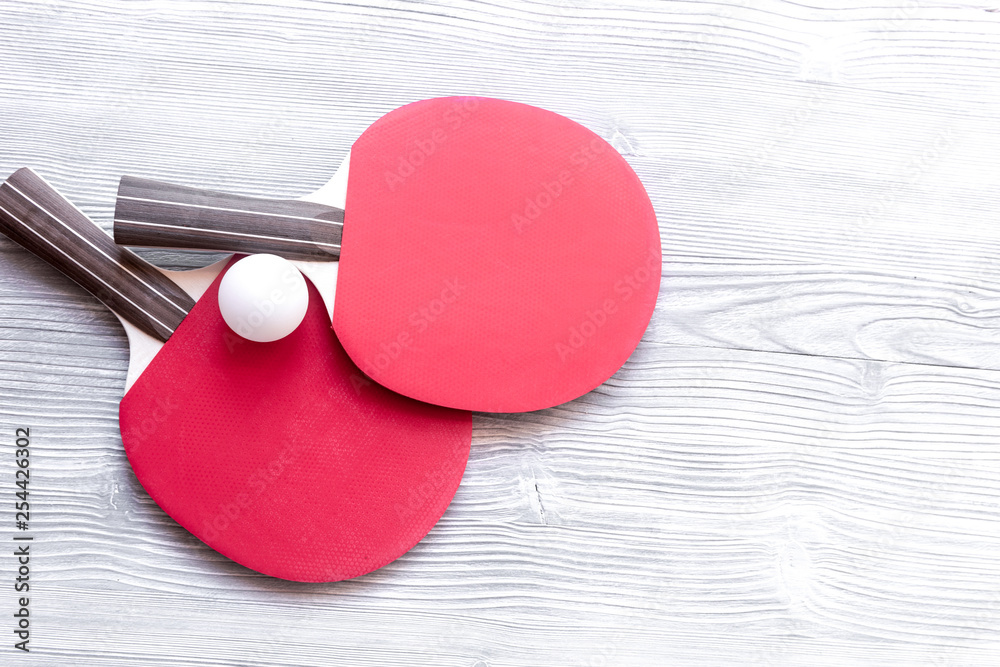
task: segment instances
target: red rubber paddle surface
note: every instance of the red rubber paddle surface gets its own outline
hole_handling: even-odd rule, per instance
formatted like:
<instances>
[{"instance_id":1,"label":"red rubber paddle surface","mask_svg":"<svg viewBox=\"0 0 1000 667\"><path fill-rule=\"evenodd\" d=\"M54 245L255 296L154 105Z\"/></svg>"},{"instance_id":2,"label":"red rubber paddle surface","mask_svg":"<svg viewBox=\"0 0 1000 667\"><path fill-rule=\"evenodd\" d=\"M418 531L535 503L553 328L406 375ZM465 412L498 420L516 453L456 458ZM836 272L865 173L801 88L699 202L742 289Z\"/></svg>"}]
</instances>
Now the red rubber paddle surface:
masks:
<instances>
[{"instance_id":1,"label":"red rubber paddle surface","mask_svg":"<svg viewBox=\"0 0 1000 667\"><path fill-rule=\"evenodd\" d=\"M467 462L471 438L470 413L431 406L392 393L366 379L348 357L333 334L319 295L310 283L310 304L303 324L289 337L273 343L252 343L233 335L218 312L218 278L120 403L120 422L124 447L137 478L157 504L186 529L221 554L264 574L299 581L334 581L362 575L393 561L416 544L440 518L456 491Z\"/></svg>"},{"instance_id":2,"label":"red rubber paddle surface","mask_svg":"<svg viewBox=\"0 0 1000 667\"><path fill-rule=\"evenodd\" d=\"M641 339L652 314L659 289L661 266L660 238L654 211L638 177L614 148L590 130L555 113L526 105L486 98L436 98L400 107L373 124L352 147L345 219L333 324L348 354L374 380L395 391L420 400L456 408L502 412L519 412L549 407L576 398L602 383L621 367Z\"/></svg>"}]
</instances>

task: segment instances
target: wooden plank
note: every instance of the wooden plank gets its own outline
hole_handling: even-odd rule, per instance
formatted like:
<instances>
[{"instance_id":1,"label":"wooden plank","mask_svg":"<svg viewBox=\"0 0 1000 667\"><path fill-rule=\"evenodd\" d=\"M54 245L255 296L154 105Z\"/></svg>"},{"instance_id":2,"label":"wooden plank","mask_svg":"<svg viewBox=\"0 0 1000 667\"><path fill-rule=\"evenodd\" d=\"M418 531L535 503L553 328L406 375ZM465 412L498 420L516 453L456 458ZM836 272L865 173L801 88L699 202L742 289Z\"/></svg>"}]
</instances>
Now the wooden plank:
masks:
<instances>
[{"instance_id":1,"label":"wooden plank","mask_svg":"<svg viewBox=\"0 0 1000 667\"><path fill-rule=\"evenodd\" d=\"M828 264L779 263L717 259L696 260L665 258L664 281L657 307L658 313L646 335L647 339L681 345L706 346L886 361L894 361L1000 370L1000 325L993 306L999 295L995 283L964 278L928 279L879 270L855 270Z\"/></svg>"}]
</instances>

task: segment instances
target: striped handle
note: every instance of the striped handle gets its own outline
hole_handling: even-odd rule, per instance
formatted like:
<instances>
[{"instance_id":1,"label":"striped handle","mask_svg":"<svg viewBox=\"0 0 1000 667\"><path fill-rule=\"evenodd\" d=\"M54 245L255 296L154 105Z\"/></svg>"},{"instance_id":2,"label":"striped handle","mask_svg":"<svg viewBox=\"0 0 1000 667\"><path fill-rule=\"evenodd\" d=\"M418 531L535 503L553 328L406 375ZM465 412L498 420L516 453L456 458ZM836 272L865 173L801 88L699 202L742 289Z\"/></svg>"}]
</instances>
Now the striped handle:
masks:
<instances>
[{"instance_id":1,"label":"striped handle","mask_svg":"<svg viewBox=\"0 0 1000 667\"><path fill-rule=\"evenodd\" d=\"M114 221L114 240L121 245L199 249L246 253L271 253L290 259L336 261L339 257L344 214L342 209L299 200L271 200L226 194L126 176L120 181Z\"/></svg>"},{"instance_id":2,"label":"striped handle","mask_svg":"<svg viewBox=\"0 0 1000 667\"><path fill-rule=\"evenodd\" d=\"M128 250L117 246L107 234L30 169L19 169L0 186L0 231L59 270L79 284L119 315L145 332L165 342L194 305L190 296L155 268Z\"/></svg>"}]
</instances>

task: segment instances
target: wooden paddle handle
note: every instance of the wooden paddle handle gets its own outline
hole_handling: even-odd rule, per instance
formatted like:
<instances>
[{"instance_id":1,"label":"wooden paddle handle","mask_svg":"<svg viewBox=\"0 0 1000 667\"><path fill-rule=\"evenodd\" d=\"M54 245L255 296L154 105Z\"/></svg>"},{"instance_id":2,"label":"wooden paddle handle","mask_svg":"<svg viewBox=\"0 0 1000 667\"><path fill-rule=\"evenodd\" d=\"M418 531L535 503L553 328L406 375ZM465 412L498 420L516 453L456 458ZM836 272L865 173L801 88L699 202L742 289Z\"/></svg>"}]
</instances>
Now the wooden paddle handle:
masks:
<instances>
[{"instance_id":1,"label":"wooden paddle handle","mask_svg":"<svg viewBox=\"0 0 1000 667\"><path fill-rule=\"evenodd\" d=\"M194 305L192 298L162 273L127 249L117 246L107 234L30 169L19 169L0 186L0 231L68 276L100 300L112 310L145 332L165 342Z\"/></svg>"},{"instance_id":2,"label":"wooden paddle handle","mask_svg":"<svg viewBox=\"0 0 1000 667\"><path fill-rule=\"evenodd\" d=\"M136 246L185 248L247 253L271 253L290 259L336 261L339 257L344 214L343 210L321 204L296 200L272 200L226 194L133 177L125 176L120 182L114 220L114 237L118 244Z\"/></svg>"}]
</instances>

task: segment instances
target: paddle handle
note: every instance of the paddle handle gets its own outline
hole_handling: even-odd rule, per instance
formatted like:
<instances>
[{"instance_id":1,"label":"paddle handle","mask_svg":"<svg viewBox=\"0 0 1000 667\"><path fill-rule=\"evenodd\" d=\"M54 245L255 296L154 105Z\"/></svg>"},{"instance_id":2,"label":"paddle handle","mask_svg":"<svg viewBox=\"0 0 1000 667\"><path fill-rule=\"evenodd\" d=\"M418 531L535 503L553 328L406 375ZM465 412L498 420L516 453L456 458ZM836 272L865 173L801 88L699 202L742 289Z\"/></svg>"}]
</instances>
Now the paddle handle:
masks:
<instances>
[{"instance_id":1,"label":"paddle handle","mask_svg":"<svg viewBox=\"0 0 1000 667\"><path fill-rule=\"evenodd\" d=\"M289 259L335 261L339 258L344 216L343 210L317 203L297 200L273 200L234 195L175 185L147 179L125 176L120 182L114 220L114 240L121 245L198 249L245 253L272 253Z\"/></svg>"},{"instance_id":2,"label":"paddle handle","mask_svg":"<svg viewBox=\"0 0 1000 667\"><path fill-rule=\"evenodd\" d=\"M158 270L128 250L117 246L108 235L39 176L29 169L24 168L17 171L0 185L0 232L64 273L129 322L161 341L166 341L194 305L190 296Z\"/></svg>"}]
</instances>

